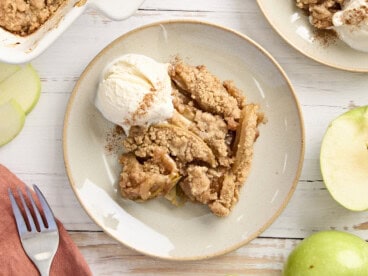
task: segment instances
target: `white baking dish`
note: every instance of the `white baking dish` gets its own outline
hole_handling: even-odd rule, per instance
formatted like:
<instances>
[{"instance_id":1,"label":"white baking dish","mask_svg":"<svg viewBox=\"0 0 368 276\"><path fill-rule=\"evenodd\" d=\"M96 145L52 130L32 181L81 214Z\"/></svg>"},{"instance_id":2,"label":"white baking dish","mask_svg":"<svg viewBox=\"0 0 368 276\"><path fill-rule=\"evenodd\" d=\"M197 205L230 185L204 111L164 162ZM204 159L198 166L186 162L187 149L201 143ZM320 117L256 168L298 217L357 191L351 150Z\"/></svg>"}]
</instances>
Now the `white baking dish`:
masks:
<instances>
[{"instance_id":1,"label":"white baking dish","mask_svg":"<svg viewBox=\"0 0 368 276\"><path fill-rule=\"evenodd\" d=\"M28 62L38 56L60 36L88 7L96 8L102 12L108 17L114 20L121 20L126 18L133 14L143 2L145 0L131 0L127 1L119 0L89 0L82 5L78 5L83 1L77 0L69 0L66 5L58 9L56 13L48 20L34 33L26 37L22 37L15 35L0 28L0 61L8 63L20 64Z\"/></svg>"}]
</instances>

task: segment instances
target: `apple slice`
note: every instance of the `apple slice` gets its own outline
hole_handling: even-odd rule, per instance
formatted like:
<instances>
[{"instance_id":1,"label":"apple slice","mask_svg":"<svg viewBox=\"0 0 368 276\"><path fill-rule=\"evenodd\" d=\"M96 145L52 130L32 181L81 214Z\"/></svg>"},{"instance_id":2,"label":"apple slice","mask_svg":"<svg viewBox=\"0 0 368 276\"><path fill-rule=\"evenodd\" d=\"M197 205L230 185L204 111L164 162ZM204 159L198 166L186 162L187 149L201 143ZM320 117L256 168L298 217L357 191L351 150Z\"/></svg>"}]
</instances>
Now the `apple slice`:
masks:
<instances>
[{"instance_id":1,"label":"apple slice","mask_svg":"<svg viewBox=\"0 0 368 276\"><path fill-rule=\"evenodd\" d=\"M16 100L22 108L26 114L30 112L37 102L39 98L41 90L41 84L40 79L37 73L30 64L27 64L18 71L10 76L0 83L0 104L7 102L12 98Z\"/></svg>"},{"instance_id":2,"label":"apple slice","mask_svg":"<svg viewBox=\"0 0 368 276\"><path fill-rule=\"evenodd\" d=\"M23 110L17 102L13 98L11 100L1 105L0 106L0 146L1 146L9 142L16 137L23 127L25 120L25 114Z\"/></svg>"},{"instance_id":3,"label":"apple slice","mask_svg":"<svg viewBox=\"0 0 368 276\"><path fill-rule=\"evenodd\" d=\"M368 106L363 106L352 110L345 113L333 121L327 130L322 143L320 157L321 170L325 184L334 199L349 210L360 211L368 209Z\"/></svg>"},{"instance_id":4,"label":"apple slice","mask_svg":"<svg viewBox=\"0 0 368 276\"><path fill-rule=\"evenodd\" d=\"M0 82L1 82L19 70L20 70L21 67L18 65L8 64L4 63L0 63Z\"/></svg>"}]
</instances>

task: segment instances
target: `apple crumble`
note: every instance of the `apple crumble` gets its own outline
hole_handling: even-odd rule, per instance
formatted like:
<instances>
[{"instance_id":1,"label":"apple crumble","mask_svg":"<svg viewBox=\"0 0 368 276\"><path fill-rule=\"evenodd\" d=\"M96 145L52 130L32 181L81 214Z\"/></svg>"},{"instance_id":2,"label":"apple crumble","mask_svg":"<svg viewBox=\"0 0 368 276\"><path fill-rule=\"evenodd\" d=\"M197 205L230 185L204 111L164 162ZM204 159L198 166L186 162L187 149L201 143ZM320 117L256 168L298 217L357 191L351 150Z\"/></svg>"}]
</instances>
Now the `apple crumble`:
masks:
<instances>
[{"instance_id":1,"label":"apple crumble","mask_svg":"<svg viewBox=\"0 0 368 276\"><path fill-rule=\"evenodd\" d=\"M344 4L345 0L296 0L296 5L300 8L307 12L309 16L311 24L315 27L319 29L326 29L333 26L332 18L334 14L342 9L342 4Z\"/></svg>"},{"instance_id":2,"label":"apple crumble","mask_svg":"<svg viewBox=\"0 0 368 276\"><path fill-rule=\"evenodd\" d=\"M34 32L43 24L56 12L58 8L65 4L69 0L0 0L0 27L1 27L8 31L21 36L26 36L31 34Z\"/></svg>"},{"instance_id":3,"label":"apple crumble","mask_svg":"<svg viewBox=\"0 0 368 276\"><path fill-rule=\"evenodd\" d=\"M324 46L328 46L338 38L353 49L364 52L368 52L368 0L296 0L296 6L305 11L309 18L310 24L316 28L312 31L315 35L314 40L319 41Z\"/></svg>"},{"instance_id":4,"label":"apple crumble","mask_svg":"<svg viewBox=\"0 0 368 276\"><path fill-rule=\"evenodd\" d=\"M232 81L221 81L207 70L205 66L190 66L178 58L170 64L168 71L172 82L173 105L175 109L172 117L167 122L148 126L134 126L130 128L129 134L123 141L125 152L120 159L122 166L120 181L120 194L125 198L137 201L143 201L160 196L164 196L176 205L186 200L207 205L214 214L221 217L229 215L239 198L239 192L249 173L253 156L253 146L259 134L258 125L265 120L257 104L247 103L242 91L238 89Z\"/></svg>"}]
</instances>

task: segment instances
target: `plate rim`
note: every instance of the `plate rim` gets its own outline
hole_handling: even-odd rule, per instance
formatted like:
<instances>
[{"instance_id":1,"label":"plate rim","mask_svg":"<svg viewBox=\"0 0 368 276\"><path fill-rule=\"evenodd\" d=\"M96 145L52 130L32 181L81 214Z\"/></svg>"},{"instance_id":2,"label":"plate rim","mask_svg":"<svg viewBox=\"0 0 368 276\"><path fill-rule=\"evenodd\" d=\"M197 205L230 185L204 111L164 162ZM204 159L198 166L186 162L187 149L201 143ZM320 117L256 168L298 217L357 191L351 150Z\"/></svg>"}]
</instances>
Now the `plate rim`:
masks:
<instances>
[{"instance_id":1,"label":"plate rim","mask_svg":"<svg viewBox=\"0 0 368 276\"><path fill-rule=\"evenodd\" d=\"M187 19L170 19L168 20L162 20L143 25L127 32L123 34L106 45L88 64L81 74L73 89L69 98L65 113L63 125L63 139L62 143L63 149L64 164L69 183L79 203L93 222L98 226L109 236L119 243L139 253L155 258L172 261L187 261L202 260L224 255L238 249L247 244L256 238L268 228L281 214L289 202L295 190L299 180L303 166L305 151L305 128L302 110L298 99L294 89L290 81L285 72L276 60L264 48L247 36L233 29L209 22L201 20ZM290 189L284 200L277 210L256 232L245 239L222 250L209 254L196 256L184 257L161 256L157 254L153 254L140 249L135 248L118 239L96 220L93 215L84 204L82 199L77 191L76 184L72 176L72 169L69 162L67 138L68 134L68 126L70 114L81 82L85 77L100 57L111 48L127 37L141 30L164 24L194 24L205 25L229 32L241 38L254 46L273 63L281 74L290 90L292 96L294 100L299 117L299 124L301 132L300 154L297 169Z\"/></svg>"},{"instance_id":2,"label":"plate rim","mask_svg":"<svg viewBox=\"0 0 368 276\"><path fill-rule=\"evenodd\" d=\"M269 24L277 34L293 48L299 52L300 53L314 61L324 65L332 68L350 72L363 73L368 73L368 67L365 69L360 69L352 67L339 65L332 63L327 62L322 59L320 59L311 54L309 54L305 51L299 47L298 47L287 38L282 32L282 31L277 28L271 21L271 20L265 11L262 0L256 0L259 7L263 15Z\"/></svg>"}]
</instances>

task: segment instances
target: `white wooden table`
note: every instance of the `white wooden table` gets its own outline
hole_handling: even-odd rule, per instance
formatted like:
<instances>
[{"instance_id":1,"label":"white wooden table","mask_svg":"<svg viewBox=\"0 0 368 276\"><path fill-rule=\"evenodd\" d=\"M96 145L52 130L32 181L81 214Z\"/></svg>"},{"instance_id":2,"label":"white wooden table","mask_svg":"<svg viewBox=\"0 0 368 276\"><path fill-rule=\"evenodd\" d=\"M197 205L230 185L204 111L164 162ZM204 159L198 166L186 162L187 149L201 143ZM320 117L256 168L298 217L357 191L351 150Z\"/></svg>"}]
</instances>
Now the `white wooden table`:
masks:
<instances>
[{"instance_id":1,"label":"white wooden table","mask_svg":"<svg viewBox=\"0 0 368 276\"><path fill-rule=\"evenodd\" d=\"M332 200L322 181L319 166L319 154L321 139L328 124L333 118L354 106L368 104L368 80L366 74L340 71L319 64L305 57L285 43L273 30L262 15L255 0L185 0L147 0L134 16L123 22L113 22L91 10L86 13L73 24L51 48L33 62L42 79L42 93L39 103L28 117L24 129L16 139L4 147L0 148L0 162L9 168L28 184L37 183L48 199L57 217L61 220L84 255L95 275L224 275L228 274L247 275L279 275L286 257L301 239L314 232L321 230L334 229L348 231L368 240L368 212L355 213L345 210ZM296 191L287 208L271 227L251 243L227 255L214 259L202 261L178 263L158 260L147 257L120 245L105 234L87 216L76 199L69 185L64 167L62 149L62 127L67 102L74 85L86 65L107 44L122 34L141 25L160 20L186 18L203 20L223 25L244 33L259 43L275 57L291 79L303 109L306 129L306 153L303 171Z\"/></svg>"}]
</instances>

